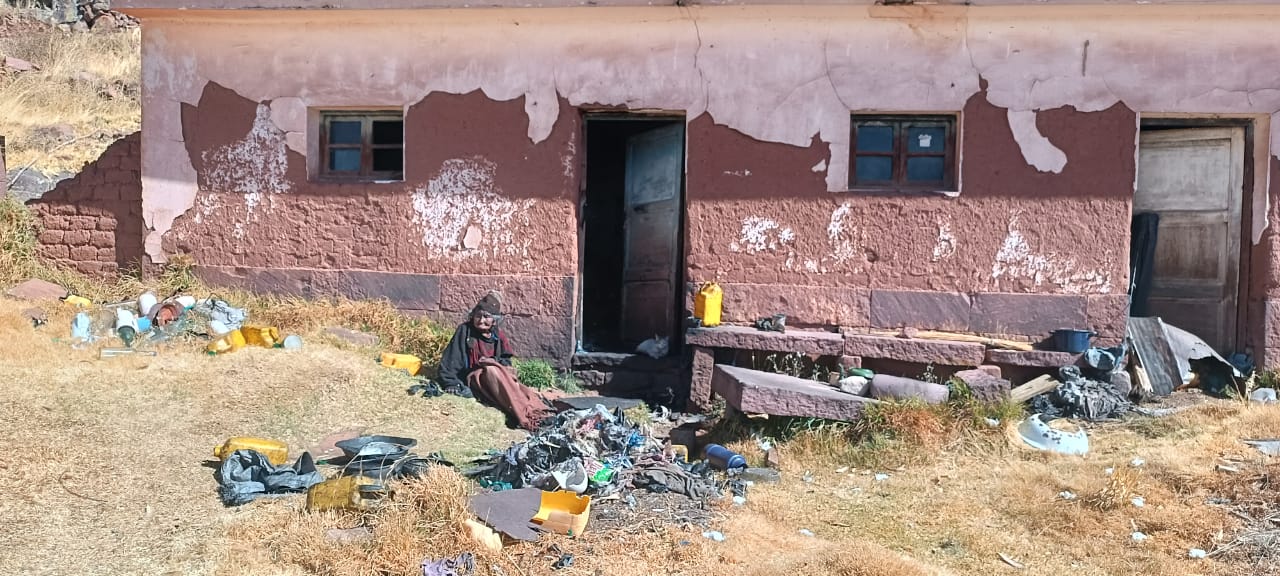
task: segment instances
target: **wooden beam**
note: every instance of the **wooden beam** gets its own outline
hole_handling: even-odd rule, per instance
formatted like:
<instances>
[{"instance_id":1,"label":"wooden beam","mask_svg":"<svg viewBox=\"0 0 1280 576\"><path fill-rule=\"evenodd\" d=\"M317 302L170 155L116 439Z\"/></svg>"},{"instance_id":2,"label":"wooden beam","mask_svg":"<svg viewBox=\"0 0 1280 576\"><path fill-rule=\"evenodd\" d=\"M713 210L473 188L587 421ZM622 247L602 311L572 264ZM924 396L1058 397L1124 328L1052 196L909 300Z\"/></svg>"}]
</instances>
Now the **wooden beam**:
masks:
<instances>
[{"instance_id":1,"label":"wooden beam","mask_svg":"<svg viewBox=\"0 0 1280 576\"><path fill-rule=\"evenodd\" d=\"M1061 383L1050 375L1041 376L1011 390L1010 395L1010 400L1019 403L1023 403L1038 395L1048 392L1057 388Z\"/></svg>"}]
</instances>

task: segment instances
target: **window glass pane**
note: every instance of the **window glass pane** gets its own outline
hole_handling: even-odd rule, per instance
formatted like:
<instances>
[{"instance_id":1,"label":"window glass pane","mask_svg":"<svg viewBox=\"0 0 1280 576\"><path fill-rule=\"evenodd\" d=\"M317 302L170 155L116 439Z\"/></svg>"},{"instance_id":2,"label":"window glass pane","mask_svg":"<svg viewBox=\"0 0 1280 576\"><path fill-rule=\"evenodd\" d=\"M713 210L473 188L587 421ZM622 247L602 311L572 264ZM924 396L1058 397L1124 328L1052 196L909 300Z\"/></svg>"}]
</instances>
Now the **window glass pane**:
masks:
<instances>
[{"instance_id":1,"label":"window glass pane","mask_svg":"<svg viewBox=\"0 0 1280 576\"><path fill-rule=\"evenodd\" d=\"M360 169L361 157L361 149L330 149L329 170L333 172L358 172Z\"/></svg>"},{"instance_id":2,"label":"window glass pane","mask_svg":"<svg viewBox=\"0 0 1280 576\"><path fill-rule=\"evenodd\" d=\"M941 153L946 151L945 132L945 128L940 127L912 127L908 128L907 140L909 152L930 152Z\"/></svg>"},{"instance_id":3,"label":"window glass pane","mask_svg":"<svg viewBox=\"0 0 1280 576\"><path fill-rule=\"evenodd\" d=\"M354 121L346 120L341 121L335 120L330 122L329 127L329 142L335 144L361 144L361 122L357 120Z\"/></svg>"},{"instance_id":4,"label":"window glass pane","mask_svg":"<svg viewBox=\"0 0 1280 576\"><path fill-rule=\"evenodd\" d=\"M945 180L945 157L937 156L939 157L911 157L907 159L907 180L910 182L941 182Z\"/></svg>"},{"instance_id":5,"label":"window glass pane","mask_svg":"<svg viewBox=\"0 0 1280 576\"><path fill-rule=\"evenodd\" d=\"M892 170L893 162L891 157L883 156L858 156L856 159L856 182L859 183L892 180Z\"/></svg>"},{"instance_id":6,"label":"window glass pane","mask_svg":"<svg viewBox=\"0 0 1280 576\"><path fill-rule=\"evenodd\" d=\"M892 152L894 130L893 126L860 124L857 129L857 151L864 152Z\"/></svg>"},{"instance_id":7,"label":"window glass pane","mask_svg":"<svg viewBox=\"0 0 1280 576\"><path fill-rule=\"evenodd\" d=\"M403 121L374 121L372 124L372 143L376 145L379 144L403 144Z\"/></svg>"},{"instance_id":8,"label":"window glass pane","mask_svg":"<svg viewBox=\"0 0 1280 576\"><path fill-rule=\"evenodd\" d=\"M391 149L375 149L373 152L373 172L400 172L403 168L403 151L399 148L393 148Z\"/></svg>"}]
</instances>

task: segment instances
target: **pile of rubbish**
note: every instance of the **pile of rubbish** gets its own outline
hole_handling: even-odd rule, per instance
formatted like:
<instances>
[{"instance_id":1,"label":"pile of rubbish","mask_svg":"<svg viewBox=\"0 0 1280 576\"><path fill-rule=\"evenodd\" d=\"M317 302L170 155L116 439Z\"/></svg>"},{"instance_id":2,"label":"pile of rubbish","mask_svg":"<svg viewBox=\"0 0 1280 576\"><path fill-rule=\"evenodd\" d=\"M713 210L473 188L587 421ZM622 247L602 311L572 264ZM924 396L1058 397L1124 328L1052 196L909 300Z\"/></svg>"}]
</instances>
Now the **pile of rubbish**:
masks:
<instances>
[{"instance_id":1,"label":"pile of rubbish","mask_svg":"<svg viewBox=\"0 0 1280 576\"><path fill-rule=\"evenodd\" d=\"M645 489L654 492L675 492L697 499L720 495L720 488L712 477L712 468L708 462L689 462L675 451L647 435L643 426L629 422L620 408L610 411L599 405L592 409L563 411L524 441L515 444L507 450L476 461L468 475L477 479L482 485L499 491L532 487L547 491L559 490L605 497L633 488Z\"/></svg>"},{"instance_id":2,"label":"pile of rubbish","mask_svg":"<svg viewBox=\"0 0 1280 576\"><path fill-rule=\"evenodd\" d=\"M1118 391L1109 379L1105 381L1083 377L1081 368L1074 366L1065 366L1058 371L1062 383L1050 392L1033 398L1031 402L1031 410L1049 419L1058 418L1076 418L1092 421L1098 421L1117 418L1134 409L1134 404Z\"/></svg>"},{"instance_id":3,"label":"pile of rubbish","mask_svg":"<svg viewBox=\"0 0 1280 576\"><path fill-rule=\"evenodd\" d=\"M231 352L250 346L273 348L300 348L303 342L297 335L282 337L276 327L247 325L247 312L217 298L199 299L186 295L177 295L160 301L153 292L146 292L133 301L98 304L80 296L68 295L63 302L81 309L72 320L71 333L73 347L80 348L93 343L122 344L122 347L105 347L99 353L104 357L134 353L155 354L141 350L147 345L188 337L212 339L205 349L210 355Z\"/></svg>"}]
</instances>

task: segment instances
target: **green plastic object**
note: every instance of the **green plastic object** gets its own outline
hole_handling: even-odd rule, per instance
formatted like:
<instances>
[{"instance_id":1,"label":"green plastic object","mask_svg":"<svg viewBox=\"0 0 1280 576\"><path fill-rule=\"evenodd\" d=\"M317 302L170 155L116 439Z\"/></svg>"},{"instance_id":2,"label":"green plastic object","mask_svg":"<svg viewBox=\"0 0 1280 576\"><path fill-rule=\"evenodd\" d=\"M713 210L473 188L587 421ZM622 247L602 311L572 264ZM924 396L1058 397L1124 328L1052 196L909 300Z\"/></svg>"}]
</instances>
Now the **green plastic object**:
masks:
<instances>
[{"instance_id":1,"label":"green plastic object","mask_svg":"<svg viewBox=\"0 0 1280 576\"><path fill-rule=\"evenodd\" d=\"M874 377L874 372L868 369L862 368L852 368L848 370L848 376L857 376L865 378L870 379Z\"/></svg>"}]
</instances>

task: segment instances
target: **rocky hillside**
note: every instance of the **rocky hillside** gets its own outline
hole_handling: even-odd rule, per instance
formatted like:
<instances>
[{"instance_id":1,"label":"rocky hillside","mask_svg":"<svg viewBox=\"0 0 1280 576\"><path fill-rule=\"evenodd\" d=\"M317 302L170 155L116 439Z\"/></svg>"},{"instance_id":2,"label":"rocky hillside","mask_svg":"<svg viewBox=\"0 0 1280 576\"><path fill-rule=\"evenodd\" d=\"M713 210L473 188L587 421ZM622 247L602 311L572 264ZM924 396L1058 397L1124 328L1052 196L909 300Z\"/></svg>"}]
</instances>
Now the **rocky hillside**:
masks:
<instances>
[{"instance_id":1,"label":"rocky hillside","mask_svg":"<svg viewBox=\"0 0 1280 576\"><path fill-rule=\"evenodd\" d=\"M56 181L70 176L101 154L113 141L140 129L140 31L135 21L107 9L106 3L101 1L60 11L61 2L50 2L45 6L0 4L0 136L5 136L10 192L23 198L37 196L51 188Z\"/></svg>"}]
</instances>

